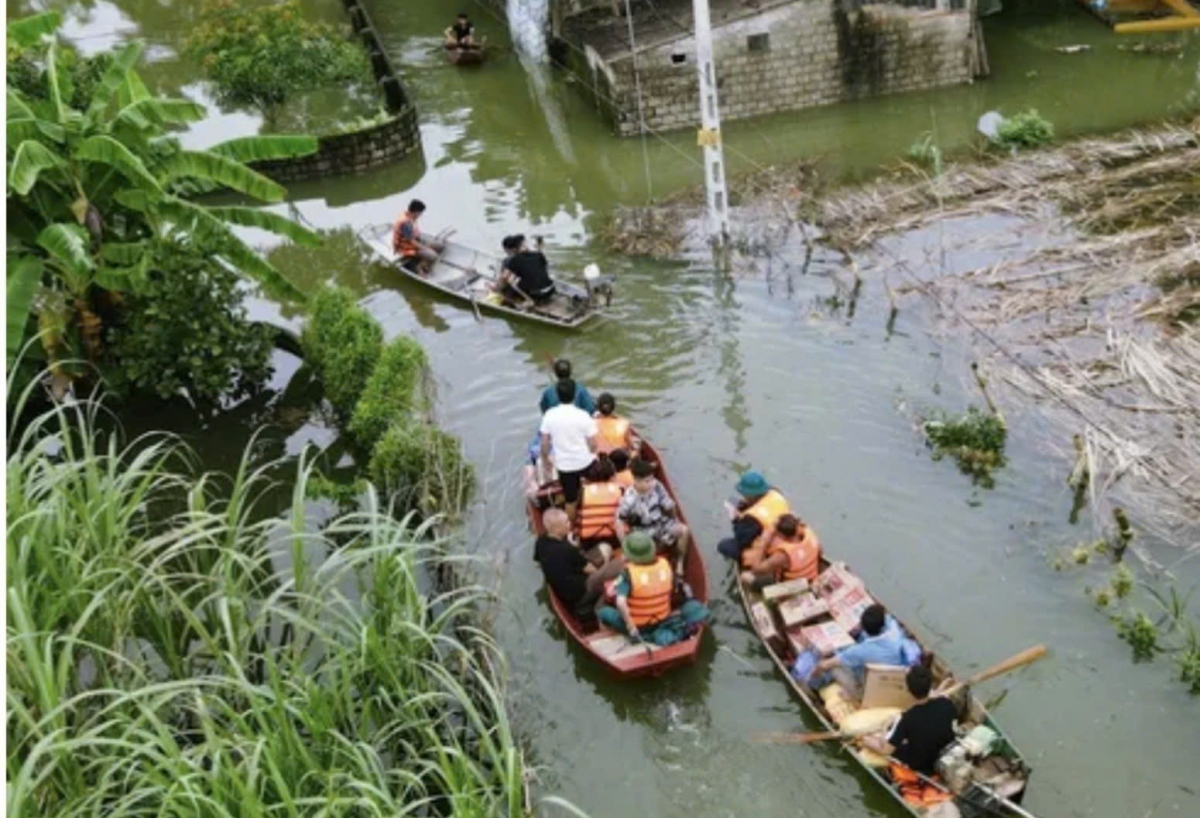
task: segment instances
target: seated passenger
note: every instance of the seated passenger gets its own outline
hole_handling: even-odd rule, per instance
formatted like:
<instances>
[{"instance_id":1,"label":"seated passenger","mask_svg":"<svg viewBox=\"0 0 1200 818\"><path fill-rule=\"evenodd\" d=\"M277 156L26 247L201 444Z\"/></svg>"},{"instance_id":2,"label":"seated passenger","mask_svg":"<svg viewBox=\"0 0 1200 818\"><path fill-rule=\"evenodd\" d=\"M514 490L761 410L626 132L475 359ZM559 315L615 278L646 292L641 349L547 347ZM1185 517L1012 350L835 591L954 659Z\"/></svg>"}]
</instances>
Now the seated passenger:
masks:
<instances>
[{"instance_id":1,"label":"seated passenger","mask_svg":"<svg viewBox=\"0 0 1200 818\"><path fill-rule=\"evenodd\" d=\"M583 484L579 516L579 534L581 542L585 542L616 539L616 518L617 510L623 494L623 489L615 480L615 473L612 463L606 458L601 457L592 468L590 482Z\"/></svg>"},{"instance_id":2,"label":"seated passenger","mask_svg":"<svg viewBox=\"0 0 1200 818\"><path fill-rule=\"evenodd\" d=\"M609 393L605 392L600 395L596 402L597 410L595 417L599 433L599 451L605 453L619 448L635 454L640 450L640 442L632 432L631 425L627 419L614 414L615 410L615 398Z\"/></svg>"},{"instance_id":3,"label":"seated passenger","mask_svg":"<svg viewBox=\"0 0 1200 818\"><path fill-rule=\"evenodd\" d=\"M943 751L955 738L953 727L957 710L949 698L937 695L930 697L933 679L930 670L921 664L909 669L906 678L906 688L917 701L904 712L888 736L865 736L861 743L869 749L882 755L892 757L916 772L929 776L934 775L936 763ZM893 769L898 765L892 765L893 778L900 781L904 772Z\"/></svg>"},{"instance_id":4,"label":"seated passenger","mask_svg":"<svg viewBox=\"0 0 1200 818\"><path fill-rule=\"evenodd\" d=\"M624 541L624 556L626 565L616 585L616 607L604 606L597 609L597 616L602 623L635 639L640 639L643 632L670 617L674 580L670 565L666 559L657 555L653 539L645 532L637 531L630 534Z\"/></svg>"},{"instance_id":5,"label":"seated passenger","mask_svg":"<svg viewBox=\"0 0 1200 818\"><path fill-rule=\"evenodd\" d=\"M604 583L620 575L625 562L621 557L611 558L612 548L606 545L600 545L585 553L568 539L571 527L569 519L562 509L553 508L546 511L543 517L545 533L536 540L534 558L540 565L547 583L562 602L580 618L587 620L594 617L594 605L603 599Z\"/></svg>"},{"instance_id":6,"label":"seated passenger","mask_svg":"<svg viewBox=\"0 0 1200 818\"><path fill-rule=\"evenodd\" d=\"M637 530L650 534L657 546L672 553L676 575L683 576L684 562L688 547L689 533L688 527L678 520L676 504L664 487L655 477L653 465L643 460L636 460L631 467L635 485L626 489L618 507L616 528L618 536L623 542Z\"/></svg>"},{"instance_id":7,"label":"seated passenger","mask_svg":"<svg viewBox=\"0 0 1200 818\"><path fill-rule=\"evenodd\" d=\"M761 586L772 583L802 578L812 582L817 578L819 570L820 545L814 531L792 514L784 514L777 520L775 528L764 550L755 563L742 573L741 578L744 583Z\"/></svg>"},{"instance_id":8,"label":"seated passenger","mask_svg":"<svg viewBox=\"0 0 1200 818\"><path fill-rule=\"evenodd\" d=\"M608 453L607 458L613 466L615 474L615 480L624 490L634 485L634 478L629 467L630 461L629 454L623 449L615 449Z\"/></svg>"},{"instance_id":9,"label":"seated passenger","mask_svg":"<svg viewBox=\"0 0 1200 818\"><path fill-rule=\"evenodd\" d=\"M539 239L538 251L531 251L526 247L524 235L519 234L504 238L502 244L506 257L502 264L499 281L501 295L508 300L523 303L530 301L536 304L542 304L551 300L557 291L548 269L548 261L540 249L541 243Z\"/></svg>"},{"instance_id":10,"label":"seated passenger","mask_svg":"<svg viewBox=\"0 0 1200 818\"><path fill-rule=\"evenodd\" d=\"M572 379L572 366L569 360L563 359L558 359L553 362L555 382L544 389L539 402L539 408L543 414L551 408L558 405L557 382ZM575 405L590 415L594 415L596 409L595 404L588 390L583 384L576 382Z\"/></svg>"},{"instance_id":11,"label":"seated passenger","mask_svg":"<svg viewBox=\"0 0 1200 818\"><path fill-rule=\"evenodd\" d=\"M811 686L818 689L831 680L839 684L854 700L861 700L861 688L867 664L906 666L902 634L899 628L886 628L886 611L882 605L874 604L864 610L860 619L863 635L857 643L842 649L817 663Z\"/></svg>"}]
</instances>

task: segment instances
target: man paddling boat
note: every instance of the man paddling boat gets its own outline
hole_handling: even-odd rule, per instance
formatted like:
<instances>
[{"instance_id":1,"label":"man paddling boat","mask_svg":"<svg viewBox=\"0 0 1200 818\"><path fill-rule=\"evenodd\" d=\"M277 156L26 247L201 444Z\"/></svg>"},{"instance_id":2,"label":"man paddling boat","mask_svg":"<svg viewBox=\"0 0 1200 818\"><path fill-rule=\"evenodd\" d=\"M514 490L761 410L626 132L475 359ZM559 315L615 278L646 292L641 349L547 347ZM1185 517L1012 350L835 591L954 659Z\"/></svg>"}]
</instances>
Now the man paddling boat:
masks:
<instances>
[{"instance_id":1,"label":"man paddling boat","mask_svg":"<svg viewBox=\"0 0 1200 818\"><path fill-rule=\"evenodd\" d=\"M444 243L436 240L423 241L417 222L426 209L426 205L419 199L413 199L394 224L392 235L392 248L405 267L424 274L436 260L444 249Z\"/></svg>"}]
</instances>

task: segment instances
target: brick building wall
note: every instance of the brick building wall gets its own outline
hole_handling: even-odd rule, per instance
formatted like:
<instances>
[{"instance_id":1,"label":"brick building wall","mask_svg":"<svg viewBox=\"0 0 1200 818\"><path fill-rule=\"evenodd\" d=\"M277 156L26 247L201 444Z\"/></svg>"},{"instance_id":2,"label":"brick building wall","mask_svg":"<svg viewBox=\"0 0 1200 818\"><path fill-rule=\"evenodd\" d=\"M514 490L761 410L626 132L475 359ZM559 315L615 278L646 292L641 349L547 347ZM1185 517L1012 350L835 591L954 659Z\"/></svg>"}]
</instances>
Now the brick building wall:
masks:
<instances>
[{"instance_id":1,"label":"brick building wall","mask_svg":"<svg viewBox=\"0 0 1200 818\"><path fill-rule=\"evenodd\" d=\"M867 4L856 9L847 0L793 0L748 17L713 26L713 35L721 114L724 119L737 119L865 97L970 82L972 78L973 25L968 12L907 7L891 4ZM647 127L661 131L699 125L694 37L685 37L638 50L638 65ZM628 52L605 59L584 38L574 68L593 80L599 106L608 114L620 136L639 133L632 60Z\"/></svg>"}]
</instances>

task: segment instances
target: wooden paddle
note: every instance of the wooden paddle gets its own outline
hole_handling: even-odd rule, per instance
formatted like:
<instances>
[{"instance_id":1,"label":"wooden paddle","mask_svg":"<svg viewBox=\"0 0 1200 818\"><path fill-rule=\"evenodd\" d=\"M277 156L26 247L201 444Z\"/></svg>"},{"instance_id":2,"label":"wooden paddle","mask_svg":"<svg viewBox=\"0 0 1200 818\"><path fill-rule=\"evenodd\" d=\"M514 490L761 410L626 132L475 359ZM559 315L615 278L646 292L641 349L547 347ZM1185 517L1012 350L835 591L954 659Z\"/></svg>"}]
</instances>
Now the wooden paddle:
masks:
<instances>
[{"instance_id":1,"label":"wooden paddle","mask_svg":"<svg viewBox=\"0 0 1200 818\"><path fill-rule=\"evenodd\" d=\"M1047 651L1046 645L1036 645L1017 654L941 691L934 694L948 696L962 688L974 685L1032 663L1043 657ZM761 734L760 740L769 742L806 744L828 740L854 738L882 729L881 725L873 729L858 730L851 733L840 731L831 731L808 733L771 733Z\"/></svg>"}]
</instances>

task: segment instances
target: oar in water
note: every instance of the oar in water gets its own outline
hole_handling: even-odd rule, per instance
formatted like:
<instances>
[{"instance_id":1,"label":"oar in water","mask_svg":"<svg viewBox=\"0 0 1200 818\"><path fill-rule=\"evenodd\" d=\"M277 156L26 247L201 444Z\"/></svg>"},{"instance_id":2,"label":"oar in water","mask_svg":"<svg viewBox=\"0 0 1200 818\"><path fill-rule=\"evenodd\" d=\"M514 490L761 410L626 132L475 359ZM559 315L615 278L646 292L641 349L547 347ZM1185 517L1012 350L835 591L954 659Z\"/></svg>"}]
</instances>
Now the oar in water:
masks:
<instances>
[{"instance_id":1,"label":"oar in water","mask_svg":"<svg viewBox=\"0 0 1200 818\"><path fill-rule=\"evenodd\" d=\"M1032 663L1043 657L1047 651L1045 645L1037 645L1019 653L970 677L966 681L957 682L944 690L938 691L936 695L948 696L965 687L974 685ZM760 735L760 741L805 744L828 740L855 738L883 729L885 723L847 732L842 730L808 733L769 733Z\"/></svg>"}]
</instances>

